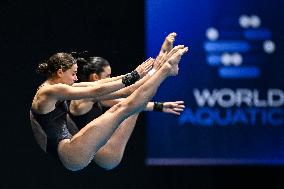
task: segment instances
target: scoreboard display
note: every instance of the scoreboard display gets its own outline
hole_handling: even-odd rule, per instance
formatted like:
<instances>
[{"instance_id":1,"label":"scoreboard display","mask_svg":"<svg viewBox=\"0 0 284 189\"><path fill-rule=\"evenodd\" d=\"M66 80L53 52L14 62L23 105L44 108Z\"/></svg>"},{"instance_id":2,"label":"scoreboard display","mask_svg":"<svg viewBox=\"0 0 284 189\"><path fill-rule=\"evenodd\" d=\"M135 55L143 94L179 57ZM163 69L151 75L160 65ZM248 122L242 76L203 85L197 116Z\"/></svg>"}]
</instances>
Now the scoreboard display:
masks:
<instances>
[{"instance_id":1,"label":"scoreboard display","mask_svg":"<svg viewBox=\"0 0 284 189\"><path fill-rule=\"evenodd\" d=\"M175 45L182 44L189 47L189 52L183 56L180 65L179 75L168 79L161 85L152 101L169 101L184 100L186 107L179 117L158 112L147 112L147 150L146 165L217 165L248 164L257 165L284 164L284 26L282 22L284 18L284 2L276 0L267 1L262 0L256 1L234 0L230 1L220 0L206 0L202 1L182 0L171 1L167 0L146 0L146 14L145 18L146 34L146 52L148 57L155 57L159 51L164 38L171 32L177 32Z\"/></svg>"}]
</instances>

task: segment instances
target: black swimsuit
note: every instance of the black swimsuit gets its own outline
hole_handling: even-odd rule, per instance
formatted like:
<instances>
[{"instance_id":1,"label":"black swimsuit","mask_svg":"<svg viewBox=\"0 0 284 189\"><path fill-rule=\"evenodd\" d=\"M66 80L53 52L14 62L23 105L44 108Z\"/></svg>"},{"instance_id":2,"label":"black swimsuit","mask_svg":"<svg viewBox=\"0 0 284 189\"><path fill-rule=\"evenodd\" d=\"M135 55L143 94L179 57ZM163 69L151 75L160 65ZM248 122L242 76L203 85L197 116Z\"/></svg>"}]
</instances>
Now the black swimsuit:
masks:
<instances>
[{"instance_id":1,"label":"black swimsuit","mask_svg":"<svg viewBox=\"0 0 284 189\"><path fill-rule=\"evenodd\" d=\"M70 112L69 114L71 118L74 122L78 128L79 130L86 126L86 125L92 121L96 118L102 115L103 113L102 107L101 107L100 103L94 103L91 109L91 110L86 113L82 115L72 115Z\"/></svg>"},{"instance_id":2,"label":"black swimsuit","mask_svg":"<svg viewBox=\"0 0 284 189\"><path fill-rule=\"evenodd\" d=\"M55 109L52 111L46 114L39 114L32 110L31 108L31 111L35 119L40 125L45 132L47 136L47 146L46 148L47 152L52 154L58 157L57 149L59 142L65 139L69 139L73 137L72 136L69 132L67 128L67 120L68 106L66 101L58 101L55 105Z\"/></svg>"}]
</instances>

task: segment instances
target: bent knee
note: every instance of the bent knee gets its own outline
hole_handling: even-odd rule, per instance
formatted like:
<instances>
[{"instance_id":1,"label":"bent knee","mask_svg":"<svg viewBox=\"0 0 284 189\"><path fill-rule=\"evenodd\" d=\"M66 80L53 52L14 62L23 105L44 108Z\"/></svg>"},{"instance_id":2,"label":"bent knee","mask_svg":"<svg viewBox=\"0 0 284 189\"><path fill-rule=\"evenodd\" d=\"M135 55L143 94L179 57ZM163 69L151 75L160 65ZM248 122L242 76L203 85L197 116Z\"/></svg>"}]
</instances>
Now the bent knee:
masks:
<instances>
[{"instance_id":1,"label":"bent knee","mask_svg":"<svg viewBox=\"0 0 284 189\"><path fill-rule=\"evenodd\" d=\"M86 167L89 163L88 161L84 160L79 157L80 158L72 157L73 158L67 157L60 157L60 159L65 168L72 171L77 171L81 170Z\"/></svg>"},{"instance_id":2,"label":"bent knee","mask_svg":"<svg viewBox=\"0 0 284 189\"><path fill-rule=\"evenodd\" d=\"M84 156L78 152L76 152L76 150L69 148L69 142L64 143L58 145L58 155L61 162L66 169L73 171L77 171L82 169L86 167L90 162L92 158L93 157L85 156Z\"/></svg>"},{"instance_id":3,"label":"bent knee","mask_svg":"<svg viewBox=\"0 0 284 189\"><path fill-rule=\"evenodd\" d=\"M101 167L106 170L111 170L117 167L121 162L123 155L123 153L121 153L113 151L103 151L105 152L101 154L94 157L94 159L95 163Z\"/></svg>"},{"instance_id":4,"label":"bent knee","mask_svg":"<svg viewBox=\"0 0 284 189\"><path fill-rule=\"evenodd\" d=\"M118 166L120 162L116 164L111 164L104 167L101 167L104 169L108 171L112 170Z\"/></svg>"},{"instance_id":5,"label":"bent knee","mask_svg":"<svg viewBox=\"0 0 284 189\"><path fill-rule=\"evenodd\" d=\"M97 165L106 170L111 170L115 168L120 164L121 160L121 158L119 159L113 158L112 160L108 161L103 161L105 162L100 161L96 161L95 159L95 161Z\"/></svg>"}]
</instances>

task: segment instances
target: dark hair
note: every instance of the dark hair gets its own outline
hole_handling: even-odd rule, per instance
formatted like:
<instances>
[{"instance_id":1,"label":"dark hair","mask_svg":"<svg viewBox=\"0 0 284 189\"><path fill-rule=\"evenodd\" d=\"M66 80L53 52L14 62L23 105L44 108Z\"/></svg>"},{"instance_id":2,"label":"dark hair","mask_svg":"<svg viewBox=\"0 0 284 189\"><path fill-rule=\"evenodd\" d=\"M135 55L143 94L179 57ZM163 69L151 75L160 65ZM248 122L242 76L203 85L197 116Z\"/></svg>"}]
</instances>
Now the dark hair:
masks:
<instances>
[{"instance_id":1,"label":"dark hair","mask_svg":"<svg viewBox=\"0 0 284 189\"><path fill-rule=\"evenodd\" d=\"M78 67L77 76L79 81L88 81L90 75L95 73L99 75L104 71L104 67L108 66L110 65L108 61L105 59L101 57L89 57L87 60L83 58L78 58L77 61Z\"/></svg>"},{"instance_id":2,"label":"dark hair","mask_svg":"<svg viewBox=\"0 0 284 189\"><path fill-rule=\"evenodd\" d=\"M50 76L55 73L58 69L62 69L64 72L72 67L72 65L76 64L76 60L71 54L60 52L62 53L57 53L53 55L46 61L39 63L37 70L36 70L37 72L49 77Z\"/></svg>"}]
</instances>

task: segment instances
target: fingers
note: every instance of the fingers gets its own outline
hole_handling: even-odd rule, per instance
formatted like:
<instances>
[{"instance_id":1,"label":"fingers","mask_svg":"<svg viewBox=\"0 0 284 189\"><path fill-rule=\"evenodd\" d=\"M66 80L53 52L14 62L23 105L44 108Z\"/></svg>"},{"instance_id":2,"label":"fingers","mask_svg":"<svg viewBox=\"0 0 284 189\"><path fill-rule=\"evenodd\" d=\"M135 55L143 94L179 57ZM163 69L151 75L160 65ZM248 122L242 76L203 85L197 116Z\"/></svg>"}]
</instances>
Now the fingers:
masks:
<instances>
[{"instance_id":1,"label":"fingers","mask_svg":"<svg viewBox=\"0 0 284 189\"><path fill-rule=\"evenodd\" d=\"M142 63L142 64L146 63L153 58L151 57L149 57L149 58Z\"/></svg>"},{"instance_id":2,"label":"fingers","mask_svg":"<svg viewBox=\"0 0 284 189\"><path fill-rule=\"evenodd\" d=\"M183 105L176 105L174 108L184 109L186 107Z\"/></svg>"},{"instance_id":3,"label":"fingers","mask_svg":"<svg viewBox=\"0 0 284 189\"><path fill-rule=\"evenodd\" d=\"M180 113L184 111L185 105L184 106L184 101L175 101L173 102L164 102L164 107L163 111L166 113L172 113L170 114L180 115Z\"/></svg>"},{"instance_id":4,"label":"fingers","mask_svg":"<svg viewBox=\"0 0 284 189\"><path fill-rule=\"evenodd\" d=\"M150 68L151 69L154 63L155 59L151 58L148 60L147 61L145 64L145 68Z\"/></svg>"},{"instance_id":5,"label":"fingers","mask_svg":"<svg viewBox=\"0 0 284 189\"><path fill-rule=\"evenodd\" d=\"M173 108L174 111L179 112L181 112L185 109L181 108Z\"/></svg>"},{"instance_id":6,"label":"fingers","mask_svg":"<svg viewBox=\"0 0 284 189\"><path fill-rule=\"evenodd\" d=\"M180 113L178 112L172 111L168 112L176 115L180 115Z\"/></svg>"},{"instance_id":7,"label":"fingers","mask_svg":"<svg viewBox=\"0 0 284 189\"><path fill-rule=\"evenodd\" d=\"M175 101L172 103L179 104L184 104L184 101Z\"/></svg>"},{"instance_id":8,"label":"fingers","mask_svg":"<svg viewBox=\"0 0 284 189\"><path fill-rule=\"evenodd\" d=\"M148 65L150 66L145 67L144 72L148 73L152 68L152 65Z\"/></svg>"},{"instance_id":9,"label":"fingers","mask_svg":"<svg viewBox=\"0 0 284 189\"><path fill-rule=\"evenodd\" d=\"M184 109L186 107L183 105L172 104L170 107L167 108L176 109L174 108L180 109Z\"/></svg>"},{"instance_id":10,"label":"fingers","mask_svg":"<svg viewBox=\"0 0 284 189\"><path fill-rule=\"evenodd\" d=\"M145 67L153 64L154 60L151 56L150 58L149 58L142 63L141 66L145 66Z\"/></svg>"},{"instance_id":11,"label":"fingers","mask_svg":"<svg viewBox=\"0 0 284 189\"><path fill-rule=\"evenodd\" d=\"M180 103L169 102L165 102L164 105L164 107L172 110L179 111L183 111L185 107L182 100L181 102L180 100Z\"/></svg>"},{"instance_id":12,"label":"fingers","mask_svg":"<svg viewBox=\"0 0 284 189\"><path fill-rule=\"evenodd\" d=\"M174 107L179 108L183 108L184 110L185 106L183 101L179 101L174 103Z\"/></svg>"},{"instance_id":13,"label":"fingers","mask_svg":"<svg viewBox=\"0 0 284 189\"><path fill-rule=\"evenodd\" d=\"M179 112L172 110L168 110L167 113L175 114L176 115L180 115L180 112Z\"/></svg>"},{"instance_id":14,"label":"fingers","mask_svg":"<svg viewBox=\"0 0 284 189\"><path fill-rule=\"evenodd\" d=\"M138 73L140 76L140 77L144 77L152 68L153 67L154 59L150 57L151 58L149 58L141 64L135 69Z\"/></svg>"}]
</instances>

